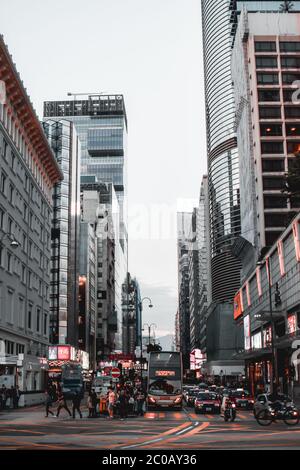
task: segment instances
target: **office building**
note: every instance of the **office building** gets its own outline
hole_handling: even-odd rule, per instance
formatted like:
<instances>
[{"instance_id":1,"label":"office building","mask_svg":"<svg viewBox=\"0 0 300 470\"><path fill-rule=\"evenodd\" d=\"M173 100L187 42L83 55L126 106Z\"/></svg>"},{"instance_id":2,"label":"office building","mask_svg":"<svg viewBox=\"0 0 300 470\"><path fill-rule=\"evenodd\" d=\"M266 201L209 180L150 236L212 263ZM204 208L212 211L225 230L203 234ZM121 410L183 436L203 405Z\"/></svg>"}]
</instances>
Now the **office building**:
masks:
<instances>
[{"instance_id":1,"label":"office building","mask_svg":"<svg viewBox=\"0 0 300 470\"><path fill-rule=\"evenodd\" d=\"M139 284L136 279L131 277L130 273L127 273L127 282L123 284L123 300L122 304L123 308L123 350L125 354L134 354L137 347L142 347L142 327L141 323L142 319L142 311L141 294Z\"/></svg>"},{"instance_id":2,"label":"office building","mask_svg":"<svg viewBox=\"0 0 300 470\"><path fill-rule=\"evenodd\" d=\"M183 356L183 364L185 369L189 369L190 361L190 320L189 275L189 238L192 220L192 213L184 212L177 213L177 241L178 263L178 315L179 337L180 350Z\"/></svg>"},{"instance_id":3,"label":"office building","mask_svg":"<svg viewBox=\"0 0 300 470\"><path fill-rule=\"evenodd\" d=\"M80 212L80 143L74 126L70 121L64 120L56 121L48 120L43 123L45 132L56 159L60 167L64 177L63 181L55 185L52 198L53 202L53 212L51 236L51 258L50 321L50 343L55 344L68 344L76 348L80 348L78 332L78 319L79 315L78 294L79 270L79 234Z\"/></svg>"},{"instance_id":4,"label":"office building","mask_svg":"<svg viewBox=\"0 0 300 470\"><path fill-rule=\"evenodd\" d=\"M93 228L95 235L96 247L95 251L96 259L96 353L97 362L116 350L122 350L123 329L122 286L127 274L124 270L126 262L119 235L119 228L120 212L119 203L112 183L104 184L96 181L92 182L92 178L82 177L81 190L81 219L83 223L87 223Z\"/></svg>"},{"instance_id":5,"label":"office building","mask_svg":"<svg viewBox=\"0 0 300 470\"><path fill-rule=\"evenodd\" d=\"M59 166L54 157L32 104L2 37L0 35L0 77L2 94L0 104L0 385L4 384L9 388L16 385L27 394L21 394L20 405L44 402L44 395L40 392L44 386L47 348L49 344L50 288L51 234L52 202L52 189L63 177Z\"/></svg>"}]
</instances>

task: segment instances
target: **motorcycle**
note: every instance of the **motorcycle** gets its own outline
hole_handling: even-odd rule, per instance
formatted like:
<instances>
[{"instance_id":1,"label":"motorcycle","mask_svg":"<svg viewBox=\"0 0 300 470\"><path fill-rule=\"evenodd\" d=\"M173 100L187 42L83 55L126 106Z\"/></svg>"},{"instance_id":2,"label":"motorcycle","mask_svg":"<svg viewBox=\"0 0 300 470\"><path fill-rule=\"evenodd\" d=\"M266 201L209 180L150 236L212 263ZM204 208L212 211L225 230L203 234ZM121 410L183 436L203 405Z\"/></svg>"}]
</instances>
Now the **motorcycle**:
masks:
<instances>
[{"instance_id":1,"label":"motorcycle","mask_svg":"<svg viewBox=\"0 0 300 470\"><path fill-rule=\"evenodd\" d=\"M224 412L224 421L227 422L229 421L234 422L234 421L236 417L236 406L234 403L228 402L226 408Z\"/></svg>"}]
</instances>

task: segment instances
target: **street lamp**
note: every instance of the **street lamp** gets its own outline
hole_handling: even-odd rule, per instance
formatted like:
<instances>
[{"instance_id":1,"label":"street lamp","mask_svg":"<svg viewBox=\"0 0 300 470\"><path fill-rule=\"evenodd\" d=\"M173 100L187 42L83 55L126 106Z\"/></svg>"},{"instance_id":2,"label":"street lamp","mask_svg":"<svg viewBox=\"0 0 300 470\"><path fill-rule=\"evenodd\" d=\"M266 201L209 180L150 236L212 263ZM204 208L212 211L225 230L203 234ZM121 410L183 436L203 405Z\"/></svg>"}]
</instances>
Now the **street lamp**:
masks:
<instances>
[{"instance_id":1,"label":"street lamp","mask_svg":"<svg viewBox=\"0 0 300 470\"><path fill-rule=\"evenodd\" d=\"M151 308L153 308L153 304L151 299L149 297L145 297L143 298L142 298L139 304L141 314L140 323L141 321L140 336L140 354L141 372L141 386L142 384L142 378L143 378L142 374L142 370L143 352L143 338L142 333L143 329L142 324L142 315L143 303L144 301L148 301L149 303L148 307Z\"/></svg>"},{"instance_id":2,"label":"street lamp","mask_svg":"<svg viewBox=\"0 0 300 470\"><path fill-rule=\"evenodd\" d=\"M16 239L13 234L9 233L3 233L3 234L0 239L0 247L2 247L4 246L3 241L6 237L7 238L10 240L10 247L14 249L18 248L19 247L19 243Z\"/></svg>"},{"instance_id":3,"label":"street lamp","mask_svg":"<svg viewBox=\"0 0 300 470\"><path fill-rule=\"evenodd\" d=\"M271 331L271 337L272 359L272 375L271 392L273 393L275 387L277 390L278 384L278 377L277 356L275 344L275 330L273 313L272 294L271 278L271 274L269 271L268 280L269 302L270 313ZM257 266L260 267L265 263L259 262L258 261ZM259 318L263 319L263 315Z\"/></svg>"}]
</instances>

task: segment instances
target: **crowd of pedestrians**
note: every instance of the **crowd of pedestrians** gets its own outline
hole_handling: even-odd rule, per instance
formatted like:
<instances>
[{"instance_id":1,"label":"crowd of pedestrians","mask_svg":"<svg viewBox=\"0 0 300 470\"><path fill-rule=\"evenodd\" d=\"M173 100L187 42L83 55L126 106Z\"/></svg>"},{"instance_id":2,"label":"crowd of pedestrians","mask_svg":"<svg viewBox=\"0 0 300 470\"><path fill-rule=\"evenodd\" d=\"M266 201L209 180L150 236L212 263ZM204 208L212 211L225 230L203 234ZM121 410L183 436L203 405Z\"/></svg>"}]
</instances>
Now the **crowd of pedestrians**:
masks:
<instances>
[{"instance_id":1,"label":"crowd of pedestrians","mask_svg":"<svg viewBox=\"0 0 300 470\"><path fill-rule=\"evenodd\" d=\"M109 390L107 398L108 410L108 418L113 419L117 415L119 415L120 419L123 420L129 416L135 415L138 416L143 416L146 397L145 392L140 388L135 388L131 386L125 386L120 389L116 391L112 386Z\"/></svg>"},{"instance_id":2,"label":"crowd of pedestrians","mask_svg":"<svg viewBox=\"0 0 300 470\"><path fill-rule=\"evenodd\" d=\"M143 416L146 396L142 389L128 386L110 387L106 397L106 404L107 418L112 419L118 416L122 420L131 416ZM71 417L76 418L76 412L82 418L81 404L82 399L79 393L75 393L70 399L72 403L72 411L68 406L66 397L59 386L53 386L49 387L45 393L45 417L51 416L58 417L63 410ZM88 411L88 418L95 418L99 416L100 412L99 406L100 404L100 396L99 398L93 388L89 392L85 403ZM56 405L55 409L52 407Z\"/></svg>"},{"instance_id":3,"label":"crowd of pedestrians","mask_svg":"<svg viewBox=\"0 0 300 470\"><path fill-rule=\"evenodd\" d=\"M20 394L19 388L17 385L16 387L12 386L8 389L4 384L0 389L0 410L4 410L10 408L17 409L19 404Z\"/></svg>"}]
</instances>

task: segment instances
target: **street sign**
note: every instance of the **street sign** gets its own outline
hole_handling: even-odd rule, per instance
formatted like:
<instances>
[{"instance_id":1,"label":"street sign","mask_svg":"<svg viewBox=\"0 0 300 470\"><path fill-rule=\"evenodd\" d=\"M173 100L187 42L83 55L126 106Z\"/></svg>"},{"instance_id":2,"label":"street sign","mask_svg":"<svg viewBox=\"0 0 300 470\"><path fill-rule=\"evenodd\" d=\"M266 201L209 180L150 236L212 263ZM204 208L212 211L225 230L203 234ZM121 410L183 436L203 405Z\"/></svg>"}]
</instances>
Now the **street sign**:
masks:
<instances>
[{"instance_id":1,"label":"street sign","mask_svg":"<svg viewBox=\"0 0 300 470\"><path fill-rule=\"evenodd\" d=\"M111 376L114 378L119 378L121 374L119 368L112 368L111 372Z\"/></svg>"}]
</instances>

